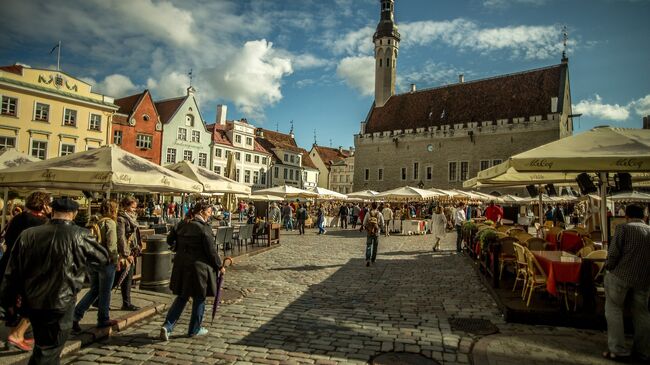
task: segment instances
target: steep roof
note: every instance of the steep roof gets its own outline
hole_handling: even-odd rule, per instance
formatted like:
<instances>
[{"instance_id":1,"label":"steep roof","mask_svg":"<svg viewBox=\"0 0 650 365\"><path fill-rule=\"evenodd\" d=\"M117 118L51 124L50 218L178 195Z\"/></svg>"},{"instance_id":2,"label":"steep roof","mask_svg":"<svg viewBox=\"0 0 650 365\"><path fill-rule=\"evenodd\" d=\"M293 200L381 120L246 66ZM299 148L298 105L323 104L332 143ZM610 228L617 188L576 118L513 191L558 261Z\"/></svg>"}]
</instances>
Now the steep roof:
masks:
<instances>
[{"instance_id":1,"label":"steep roof","mask_svg":"<svg viewBox=\"0 0 650 365\"><path fill-rule=\"evenodd\" d=\"M290 134L286 134L265 129L259 128L263 133L263 137L257 136L256 139L260 139L263 146L265 148L268 150L275 148L279 148L294 152L301 152L301 148L298 147L294 138Z\"/></svg>"},{"instance_id":2,"label":"steep roof","mask_svg":"<svg viewBox=\"0 0 650 365\"><path fill-rule=\"evenodd\" d=\"M129 115L131 114L139 103L145 96L148 91L146 88L143 92L118 99L115 99L114 104L118 105L119 108L117 112L118 113Z\"/></svg>"},{"instance_id":3,"label":"steep roof","mask_svg":"<svg viewBox=\"0 0 650 365\"><path fill-rule=\"evenodd\" d=\"M370 133L397 130L412 129L472 122L495 121L499 119L510 119L551 113L551 97L558 97L558 112L562 102L561 97L564 84L563 80L566 76L567 63L553 66L485 79L460 83L391 96L383 107L373 107L367 117L365 132Z\"/></svg>"},{"instance_id":4,"label":"steep roof","mask_svg":"<svg viewBox=\"0 0 650 365\"><path fill-rule=\"evenodd\" d=\"M226 126L215 123L213 124L206 125L207 130L212 133L212 142L218 144L229 146L233 146L232 141L228 138ZM259 141L256 137L253 150L265 154L271 154L271 152L263 147L259 142Z\"/></svg>"},{"instance_id":5,"label":"steep roof","mask_svg":"<svg viewBox=\"0 0 650 365\"><path fill-rule=\"evenodd\" d=\"M302 166L305 167L311 168L317 170L319 169L317 167L311 159L308 152L304 149L300 148L300 152L302 152Z\"/></svg>"},{"instance_id":6,"label":"steep roof","mask_svg":"<svg viewBox=\"0 0 650 365\"><path fill-rule=\"evenodd\" d=\"M315 145L313 145L322 160L326 164L331 164L342 160L350 156L350 151L346 150L340 150L337 148L333 148Z\"/></svg>"},{"instance_id":7,"label":"steep roof","mask_svg":"<svg viewBox=\"0 0 650 365\"><path fill-rule=\"evenodd\" d=\"M187 96L180 96L182 97L173 98L155 102L155 106L159 114L162 123L167 124L178 109L184 102Z\"/></svg>"}]
</instances>

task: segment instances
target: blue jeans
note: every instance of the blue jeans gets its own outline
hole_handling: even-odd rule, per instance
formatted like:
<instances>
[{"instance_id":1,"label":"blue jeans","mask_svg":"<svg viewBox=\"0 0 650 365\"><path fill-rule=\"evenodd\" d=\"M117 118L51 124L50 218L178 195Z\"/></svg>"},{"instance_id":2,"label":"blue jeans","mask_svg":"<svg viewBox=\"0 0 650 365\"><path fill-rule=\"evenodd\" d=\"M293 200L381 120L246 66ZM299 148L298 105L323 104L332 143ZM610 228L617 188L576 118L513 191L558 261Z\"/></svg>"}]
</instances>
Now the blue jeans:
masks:
<instances>
[{"instance_id":1,"label":"blue jeans","mask_svg":"<svg viewBox=\"0 0 650 365\"><path fill-rule=\"evenodd\" d=\"M109 311L111 296L111 290L113 285L116 267L114 264L110 264L98 270L90 272L91 280L91 285L89 290L75 307L73 321L80 321L86 312L95 300L98 300L98 314L97 323L102 324L110 319Z\"/></svg>"},{"instance_id":2,"label":"blue jeans","mask_svg":"<svg viewBox=\"0 0 650 365\"><path fill-rule=\"evenodd\" d=\"M461 252L462 236L462 226L460 225L455 225L456 230L457 234L457 238L456 242L457 252Z\"/></svg>"},{"instance_id":3,"label":"blue jeans","mask_svg":"<svg viewBox=\"0 0 650 365\"><path fill-rule=\"evenodd\" d=\"M324 223L324 219L319 219L318 222L318 226L319 232L317 233L321 234L325 233Z\"/></svg>"},{"instance_id":4,"label":"blue jeans","mask_svg":"<svg viewBox=\"0 0 650 365\"><path fill-rule=\"evenodd\" d=\"M285 225L285 229L288 231L289 230L293 230L293 222L291 217L285 217L284 220Z\"/></svg>"},{"instance_id":5,"label":"blue jeans","mask_svg":"<svg viewBox=\"0 0 650 365\"><path fill-rule=\"evenodd\" d=\"M369 236L367 237L366 248L366 261L370 261L375 262L377 254L378 246L378 236Z\"/></svg>"},{"instance_id":6,"label":"blue jeans","mask_svg":"<svg viewBox=\"0 0 650 365\"><path fill-rule=\"evenodd\" d=\"M205 307L205 297L192 297L192 309L188 331L188 336L192 336L199 332L203 318ZM163 325L170 334L182 313L189 299L188 297L177 296L169 309L166 319Z\"/></svg>"},{"instance_id":7,"label":"blue jeans","mask_svg":"<svg viewBox=\"0 0 650 365\"><path fill-rule=\"evenodd\" d=\"M607 272L604 280L606 301L605 306L605 315L607 323L608 343L609 351L619 356L626 356L630 354L630 350L625 347L625 340L623 314L625 298L629 291L632 295L632 302L631 307L632 319L634 330L634 350L645 357L650 357L650 313L648 309L648 302L650 294L650 288L640 289L632 288L620 279L614 274Z\"/></svg>"}]
</instances>

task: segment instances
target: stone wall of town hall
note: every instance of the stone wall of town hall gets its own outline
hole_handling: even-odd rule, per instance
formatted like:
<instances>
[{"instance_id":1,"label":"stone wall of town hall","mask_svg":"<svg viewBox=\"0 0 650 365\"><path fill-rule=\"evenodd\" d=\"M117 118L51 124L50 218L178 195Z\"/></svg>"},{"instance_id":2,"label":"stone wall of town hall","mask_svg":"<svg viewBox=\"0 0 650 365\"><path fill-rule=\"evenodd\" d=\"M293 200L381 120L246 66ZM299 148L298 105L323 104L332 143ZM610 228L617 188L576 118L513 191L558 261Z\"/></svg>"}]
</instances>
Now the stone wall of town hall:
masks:
<instances>
[{"instance_id":1,"label":"stone wall of town hall","mask_svg":"<svg viewBox=\"0 0 650 365\"><path fill-rule=\"evenodd\" d=\"M355 135L355 144L356 148L354 178L354 191L369 189L381 191L407 185L417 187L421 182L425 188L462 188L460 177L461 162L468 162L467 179L475 177L481 167L481 161L489 161L489 166L502 161L513 155L556 140L560 139L560 114L550 114L548 120L528 121L518 121L512 124L455 129L451 126L445 126L441 129L422 131L379 132L371 134ZM456 179L449 181L449 162L456 162ZM414 176L414 163L418 163L418 175ZM402 179L402 168L406 168L406 179ZM431 167L431 179L427 175L427 167Z\"/></svg>"}]
</instances>

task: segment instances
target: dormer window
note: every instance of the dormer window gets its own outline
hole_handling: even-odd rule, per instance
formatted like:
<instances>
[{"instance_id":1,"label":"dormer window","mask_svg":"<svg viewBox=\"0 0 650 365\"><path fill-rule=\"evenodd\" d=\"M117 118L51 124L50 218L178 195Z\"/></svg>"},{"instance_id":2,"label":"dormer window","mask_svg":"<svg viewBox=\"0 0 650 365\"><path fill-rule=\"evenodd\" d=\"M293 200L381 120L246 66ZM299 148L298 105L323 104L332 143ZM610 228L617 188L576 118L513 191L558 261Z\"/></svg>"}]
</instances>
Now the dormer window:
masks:
<instances>
[{"instance_id":1,"label":"dormer window","mask_svg":"<svg viewBox=\"0 0 650 365\"><path fill-rule=\"evenodd\" d=\"M236 134L235 137L235 142L237 143L241 143L242 139L241 140L241 135Z\"/></svg>"},{"instance_id":2,"label":"dormer window","mask_svg":"<svg viewBox=\"0 0 650 365\"><path fill-rule=\"evenodd\" d=\"M193 115L189 114L187 115L186 116L186 126L193 127L194 127L194 119Z\"/></svg>"}]
</instances>

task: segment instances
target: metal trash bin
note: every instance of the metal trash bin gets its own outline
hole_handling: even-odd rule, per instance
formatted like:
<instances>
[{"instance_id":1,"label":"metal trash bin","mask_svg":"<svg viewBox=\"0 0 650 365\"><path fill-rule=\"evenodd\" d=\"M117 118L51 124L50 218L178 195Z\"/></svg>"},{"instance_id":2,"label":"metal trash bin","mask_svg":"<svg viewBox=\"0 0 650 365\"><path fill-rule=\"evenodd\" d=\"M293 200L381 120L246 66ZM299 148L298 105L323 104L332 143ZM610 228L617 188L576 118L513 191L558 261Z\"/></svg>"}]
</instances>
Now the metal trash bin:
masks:
<instances>
[{"instance_id":1,"label":"metal trash bin","mask_svg":"<svg viewBox=\"0 0 650 365\"><path fill-rule=\"evenodd\" d=\"M140 285L140 289L164 293L171 293L169 288L172 266L172 251L170 251L166 240L168 236L159 234L154 234L146 237L146 248L143 250L141 259L142 265L142 273Z\"/></svg>"}]
</instances>

